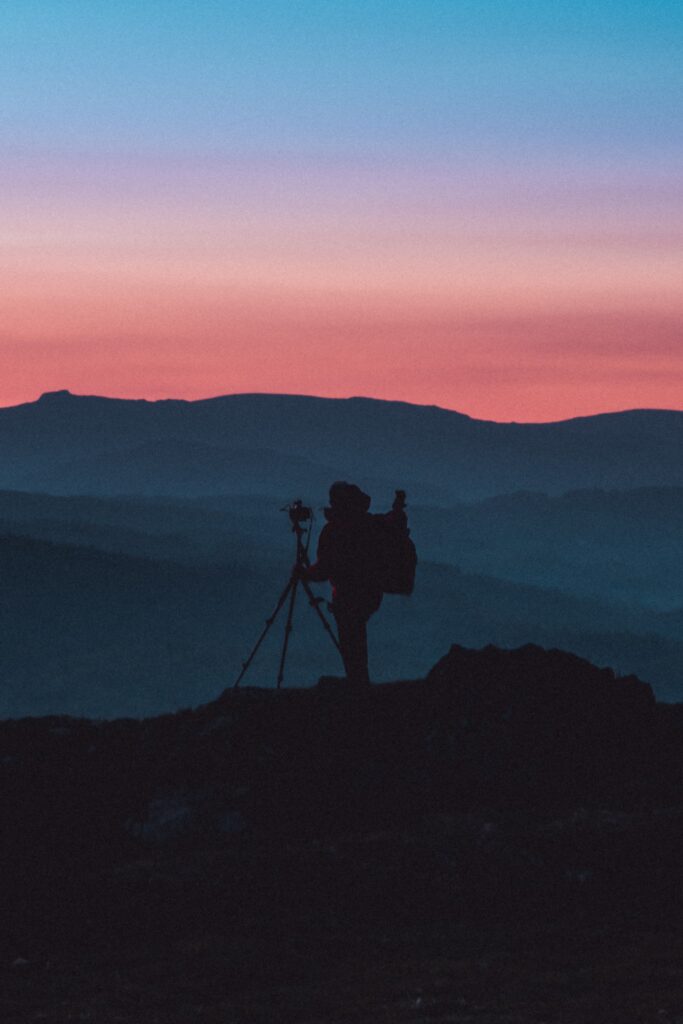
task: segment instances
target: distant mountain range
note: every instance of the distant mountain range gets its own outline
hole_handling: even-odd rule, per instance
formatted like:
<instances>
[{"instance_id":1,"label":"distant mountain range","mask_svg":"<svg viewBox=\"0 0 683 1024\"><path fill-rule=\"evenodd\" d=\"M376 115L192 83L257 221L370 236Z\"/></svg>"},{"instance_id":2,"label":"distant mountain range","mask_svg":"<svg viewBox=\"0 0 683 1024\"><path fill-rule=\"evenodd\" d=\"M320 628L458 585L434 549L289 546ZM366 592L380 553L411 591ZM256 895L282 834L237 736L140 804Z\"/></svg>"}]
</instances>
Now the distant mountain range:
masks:
<instances>
[{"instance_id":1,"label":"distant mountain range","mask_svg":"<svg viewBox=\"0 0 683 1024\"><path fill-rule=\"evenodd\" d=\"M361 399L333 400L293 396L241 395L196 402L139 402L75 396L60 391L23 406L0 409L0 674L0 714L144 715L206 701L233 680L287 580L293 559L293 536L283 506L298 495L314 507L313 553L329 484L336 478L352 478L372 493L374 511L387 508L396 485L408 489L410 525L420 558L416 591L411 599L388 598L370 627L371 671L375 680L418 677L455 641L468 646L537 644L569 650L623 673L635 672L667 700L683 698L683 412L637 411L541 425L486 423L437 408ZM338 656L302 602L297 615L285 683L310 685L322 674L340 672ZM274 685L283 624L277 624L249 674L252 682Z\"/></svg>"},{"instance_id":2,"label":"distant mountain range","mask_svg":"<svg viewBox=\"0 0 683 1024\"><path fill-rule=\"evenodd\" d=\"M651 488L628 491L577 490L558 497L524 492L441 508L410 504L410 522L422 559L452 565L466 571L642 609L675 612L683 607L683 488ZM0 491L0 532L145 557L199 565L230 565L237 557L241 563L278 560L285 566L292 555L292 539L288 520L275 496L217 496L200 499L137 497L100 498ZM319 512L313 529L316 535L322 518Z\"/></svg>"},{"instance_id":3,"label":"distant mountain range","mask_svg":"<svg viewBox=\"0 0 683 1024\"><path fill-rule=\"evenodd\" d=\"M233 683L287 579L291 559L283 552L249 560L235 548L231 559L211 564L202 554L196 563L184 545L185 563L85 546L0 535L0 609L4 640L0 646L0 717L58 713L103 717L149 714L197 705ZM370 626L371 668L374 680L418 677L456 640L475 647L493 642L510 648L529 641L573 651L624 673L634 672L654 685L661 696L675 699L681 693L680 666L683 662L680 622L671 616L614 606L552 590L526 586L423 561L413 598L388 598ZM287 667L286 685L312 685L320 675L341 672L339 657L303 601L297 611ZM245 680L252 685L274 686L284 626L281 614Z\"/></svg>"},{"instance_id":4,"label":"distant mountain range","mask_svg":"<svg viewBox=\"0 0 683 1024\"><path fill-rule=\"evenodd\" d=\"M493 575L518 582L559 589L585 597L664 610L683 608L683 488L662 487L623 491L577 490L559 496L522 492L456 505L448 509L419 506L411 509L411 525L422 550L435 561L458 565L465 570Z\"/></svg>"},{"instance_id":5,"label":"distant mountain range","mask_svg":"<svg viewBox=\"0 0 683 1024\"><path fill-rule=\"evenodd\" d=\"M75 396L65 391L44 394L37 402L0 410L0 488L60 493L109 494L138 493L182 496L243 493L322 497L331 478L351 477L385 495L398 485L411 490L414 501L443 504L523 490L560 494L570 489L683 486L683 412L639 410L544 424L493 423L438 408L361 398L337 399L275 395L237 395L192 402L173 400L151 402Z\"/></svg>"}]
</instances>

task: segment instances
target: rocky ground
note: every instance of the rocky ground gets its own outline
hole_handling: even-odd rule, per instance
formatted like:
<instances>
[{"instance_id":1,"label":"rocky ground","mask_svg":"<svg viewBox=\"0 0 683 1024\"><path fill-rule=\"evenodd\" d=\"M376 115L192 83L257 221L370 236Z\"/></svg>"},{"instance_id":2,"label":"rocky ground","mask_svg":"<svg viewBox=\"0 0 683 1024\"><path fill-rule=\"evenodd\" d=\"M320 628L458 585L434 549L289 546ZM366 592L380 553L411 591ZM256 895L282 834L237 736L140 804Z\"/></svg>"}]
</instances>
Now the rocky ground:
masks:
<instances>
[{"instance_id":1,"label":"rocky ground","mask_svg":"<svg viewBox=\"0 0 683 1024\"><path fill-rule=\"evenodd\" d=\"M4 1022L264 1022L548 1022L683 1022L683 794L683 708L656 704L648 687L634 678L620 679L566 653L536 649L469 651L456 647L423 679L351 692L334 682L309 690L233 690L204 708L152 719L103 722L55 718L0 722L0 771L2 775L2 927L0 935L0 1019Z\"/></svg>"}]
</instances>

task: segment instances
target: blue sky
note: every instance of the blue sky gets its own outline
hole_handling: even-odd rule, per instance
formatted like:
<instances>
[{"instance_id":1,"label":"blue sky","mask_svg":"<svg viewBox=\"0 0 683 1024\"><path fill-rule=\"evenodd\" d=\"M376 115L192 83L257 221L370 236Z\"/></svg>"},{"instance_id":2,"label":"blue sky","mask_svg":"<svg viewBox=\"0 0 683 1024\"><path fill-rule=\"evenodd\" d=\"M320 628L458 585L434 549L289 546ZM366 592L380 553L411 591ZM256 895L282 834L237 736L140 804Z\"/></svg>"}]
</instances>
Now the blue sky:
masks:
<instances>
[{"instance_id":1,"label":"blue sky","mask_svg":"<svg viewBox=\"0 0 683 1024\"><path fill-rule=\"evenodd\" d=\"M672 156L680 151L683 4L671 2L630 3L494 2L437 2L433 0L333 2L327 0L240 2L75 2L8 2L2 4L2 133L5 145L33 147L72 146L110 150L211 148L226 151L300 150L345 154L400 153L421 148L428 154L451 154L461 148L506 152L540 147L555 153L578 147L590 153L647 154L652 145Z\"/></svg>"}]
</instances>

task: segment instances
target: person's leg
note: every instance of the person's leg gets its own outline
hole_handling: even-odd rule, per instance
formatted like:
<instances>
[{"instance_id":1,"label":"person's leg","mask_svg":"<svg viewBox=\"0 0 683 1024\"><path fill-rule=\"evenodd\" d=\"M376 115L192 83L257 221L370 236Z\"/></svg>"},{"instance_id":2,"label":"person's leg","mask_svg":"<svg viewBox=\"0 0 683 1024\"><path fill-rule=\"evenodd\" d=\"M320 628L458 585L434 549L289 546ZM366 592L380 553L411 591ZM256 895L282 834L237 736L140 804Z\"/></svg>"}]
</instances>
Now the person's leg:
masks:
<instances>
[{"instance_id":1,"label":"person's leg","mask_svg":"<svg viewBox=\"0 0 683 1024\"><path fill-rule=\"evenodd\" d=\"M369 684L366 618L346 610L336 610L335 615L338 627L339 641L347 679L350 683Z\"/></svg>"}]
</instances>

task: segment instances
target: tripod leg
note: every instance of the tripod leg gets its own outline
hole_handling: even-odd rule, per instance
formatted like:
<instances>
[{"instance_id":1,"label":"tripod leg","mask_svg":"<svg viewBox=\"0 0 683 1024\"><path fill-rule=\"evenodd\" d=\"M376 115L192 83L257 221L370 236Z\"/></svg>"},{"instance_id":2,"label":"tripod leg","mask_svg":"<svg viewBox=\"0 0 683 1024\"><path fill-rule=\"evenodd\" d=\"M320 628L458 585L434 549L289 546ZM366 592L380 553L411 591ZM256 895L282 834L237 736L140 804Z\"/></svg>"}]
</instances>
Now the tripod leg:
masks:
<instances>
[{"instance_id":1,"label":"tripod leg","mask_svg":"<svg viewBox=\"0 0 683 1024\"><path fill-rule=\"evenodd\" d=\"M290 594L290 598L282 649L277 680L277 689L280 689L284 678L285 663L290 637L293 627L293 617L297 590L298 578L293 578Z\"/></svg>"},{"instance_id":2,"label":"tripod leg","mask_svg":"<svg viewBox=\"0 0 683 1024\"><path fill-rule=\"evenodd\" d=\"M340 644L330 624L321 610L319 606L320 599L315 596L310 587L307 581L301 579L301 583L309 599L309 603L314 609L322 624L338 651L341 653Z\"/></svg>"},{"instance_id":3,"label":"tripod leg","mask_svg":"<svg viewBox=\"0 0 683 1024\"><path fill-rule=\"evenodd\" d=\"M268 631L272 625L290 593L296 587L296 580L292 577L287 584L281 595L271 616L266 620L266 624L253 649L246 661L243 663L242 670L234 684L233 688L238 688L242 679L252 662L258 650Z\"/></svg>"}]
</instances>

